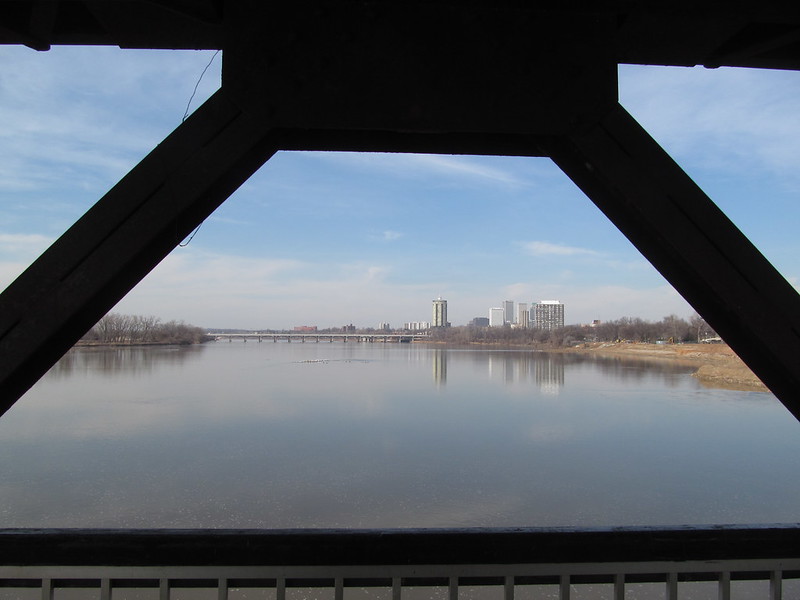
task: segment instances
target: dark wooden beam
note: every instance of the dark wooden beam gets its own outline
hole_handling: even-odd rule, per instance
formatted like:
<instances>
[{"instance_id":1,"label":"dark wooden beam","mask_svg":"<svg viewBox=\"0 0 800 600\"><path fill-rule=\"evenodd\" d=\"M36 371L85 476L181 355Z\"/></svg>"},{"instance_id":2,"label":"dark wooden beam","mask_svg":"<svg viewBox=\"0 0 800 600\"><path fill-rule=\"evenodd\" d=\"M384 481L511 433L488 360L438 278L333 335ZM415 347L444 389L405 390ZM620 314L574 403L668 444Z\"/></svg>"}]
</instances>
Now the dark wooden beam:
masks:
<instances>
[{"instance_id":1,"label":"dark wooden beam","mask_svg":"<svg viewBox=\"0 0 800 600\"><path fill-rule=\"evenodd\" d=\"M547 136L505 134L485 134L479 135L460 133L421 133L390 131L328 130L292 129L285 131L282 137L282 149L298 151L369 152L392 153L446 154L547 157Z\"/></svg>"},{"instance_id":2,"label":"dark wooden beam","mask_svg":"<svg viewBox=\"0 0 800 600\"><path fill-rule=\"evenodd\" d=\"M565 136L553 143L550 154L558 166L575 182L676 289L729 344L796 417L800 416L800 296L717 206L619 104L605 119L583 133Z\"/></svg>"},{"instance_id":3,"label":"dark wooden beam","mask_svg":"<svg viewBox=\"0 0 800 600\"><path fill-rule=\"evenodd\" d=\"M269 121L273 126L296 130L352 132L394 132L398 141L404 136L450 136L450 142L464 141L473 152L476 140L563 134L596 121L617 102L617 67L614 57L614 19L598 15L527 9L523 4L463 3L330 2L307 0L284 3L242 0L229 3L225 21L231 33L223 49L223 87L242 109ZM443 152L462 152L456 145Z\"/></svg>"},{"instance_id":4,"label":"dark wooden beam","mask_svg":"<svg viewBox=\"0 0 800 600\"><path fill-rule=\"evenodd\" d=\"M278 135L241 112L220 90L144 159L0 295L0 414L4 413L89 329L279 148Z\"/></svg>"},{"instance_id":5,"label":"dark wooden beam","mask_svg":"<svg viewBox=\"0 0 800 600\"><path fill-rule=\"evenodd\" d=\"M0 530L0 565L118 566L271 566L492 564L497 565L622 562L748 560L798 557L800 530L795 524L765 526L723 526L701 527L539 528L336 530Z\"/></svg>"}]
</instances>

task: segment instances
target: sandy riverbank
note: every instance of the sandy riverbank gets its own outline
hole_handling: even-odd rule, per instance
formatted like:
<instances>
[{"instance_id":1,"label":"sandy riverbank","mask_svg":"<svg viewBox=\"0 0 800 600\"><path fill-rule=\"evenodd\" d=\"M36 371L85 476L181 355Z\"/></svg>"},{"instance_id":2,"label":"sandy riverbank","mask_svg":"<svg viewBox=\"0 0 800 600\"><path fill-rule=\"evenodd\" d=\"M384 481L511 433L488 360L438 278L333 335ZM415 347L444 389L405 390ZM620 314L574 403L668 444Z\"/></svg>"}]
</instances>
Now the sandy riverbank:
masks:
<instances>
[{"instance_id":1,"label":"sandy riverbank","mask_svg":"<svg viewBox=\"0 0 800 600\"><path fill-rule=\"evenodd\" d=\"M749 391L769 392L766 387L726 344L669 344L619 343L596 343L563 350L569 352L632 357L648 360L664 360L679 361L683 364L697 367L694 376L704 385L710 387Z\"/></svg>"}]
</instances>

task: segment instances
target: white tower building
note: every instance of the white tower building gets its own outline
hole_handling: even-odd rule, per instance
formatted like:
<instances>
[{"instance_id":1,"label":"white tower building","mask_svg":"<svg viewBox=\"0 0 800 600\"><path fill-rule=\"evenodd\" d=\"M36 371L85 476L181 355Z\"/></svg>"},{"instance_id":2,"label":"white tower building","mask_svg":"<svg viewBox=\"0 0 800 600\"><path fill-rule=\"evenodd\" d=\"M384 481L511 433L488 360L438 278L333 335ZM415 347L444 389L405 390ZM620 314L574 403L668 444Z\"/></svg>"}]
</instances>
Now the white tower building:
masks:
<instances>
[{"instance_id":1,"label":"white tower building","mask_svg":"<svg viewBox=\"0 0 800 600\"><path fill-rule=\"evenodd\" d=\"M432 315L432 327L448 327L447 314L447 301L440 298L433 300Z\"/></svg>"},{"instance_id":2,"label":"white tower building","mask_svg":"<svg viewBox=\"0 0 800 600\"><path fill-rule=\"evenodd\" d=\"M489 308L489 327L503 327L505 323L504 314L504 310L501 306L496 308Z\"/></svg>"}]
</instances>

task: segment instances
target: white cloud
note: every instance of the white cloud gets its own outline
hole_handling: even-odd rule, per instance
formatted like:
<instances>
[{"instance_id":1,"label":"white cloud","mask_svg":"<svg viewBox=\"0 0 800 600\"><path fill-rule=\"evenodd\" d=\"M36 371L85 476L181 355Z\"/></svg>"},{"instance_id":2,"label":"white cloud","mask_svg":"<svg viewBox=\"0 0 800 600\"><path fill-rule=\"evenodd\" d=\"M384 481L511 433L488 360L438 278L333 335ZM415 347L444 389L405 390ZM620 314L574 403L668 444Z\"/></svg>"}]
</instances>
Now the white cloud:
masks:
<instances>
[{"instance_id":1,"label":"white cloud","mask_svg":"<svg viewBox=\"0 0 800 600\"><path fill-rule=\"evenodd\" d=\"M3 68L0 74L0 123L0 161L5 175L0 181L0 191L41 189L43 185L51 189L105 189L123 175L172 130L179 125L185 106L202 67L208 59L209 53L146 51L123 51L116 48L57 47L46 53L31 52L25 48L5 47L0 49ZM194 104L194 108L219 86L219 78L208 74Z\"/></svg>"},{"instance_id":2,"label":"white cloud","mask_svg":"<svg viewBox=\"0 0 800 600\"><path fill-rule=\"evenodd\" d=\"M502 288L502 294L504 299L512 299L516 301L529 302L534 296L536 289L534 285L526 282L524 283L521 282L508 285Z\"/></svg>"},{"instance_id":3,"label":"white cloud","mask_svg":"<svg viewBox=\"0 0 800 600\"><path fill-rule=\"evenodd\" d=\"M558 292L560 298L566 305L567 321L571 323L587 323L594 319L609 320L620 318L624 316L637 317L654 321L670 314L676 314L680 316L690 316L694 310L671 286L666 285L644 288L614 285L597 286L588 288L576 287Z\"/></svg>"},{"instance_id":4,"label":"white cloud","mask_svg":"<svg viewBox=\"0 0 800 600\"><path fill-rule=\"evenodd\" d=\"M181 320L203 327L285 328L301 324L317 325L321 327L338 326L351 322L364 326L374 326L383 320L399 326L404 321L429 320L430 307L429 300L436 292L432 287L392 283L386 278L390 271L389 266L366 263L333 264L325 262L324 256L316 263L289 259L254 258L207 253L187 247L174 251L113 309L122 313L155 315L164 320Z\"/></svg>"},{"instance_id":5,"label":"white cloud","mask_svg":"<svg viewBox=\"0 0 800 600\"><path fill-rule=\"evenodd\" d=\"M797 72L723 68L719 69L622 66L620 70L620 101L646 129L676 157L719 170L738 173L743 164L795 177L800 166L800 114L797 110L797 99L800 95L800 79Z\"/></svg>"},{"instance_id":6,"label":"white cloud","mask_svg":"<svg viewBox=\"0 0 800 600\"><path fill-rule=\"evenodd\" d=\"M394 241L399 239L404 236L402 233L395 231L387 230L383 232L383 241Z\"/></svg>"},{"instance_id":7,"label":"white cloud","mask_svg":"<svg viewBox=\"0 0 800 600\"><path fill-rule=\"evenodd\" d=\"M36 234L16 234L0 233L0 290L4 289L22 273L54 240L47 236Z\"/></svg>"},{"instance_id":8,"label":"white cloud","mask_svg":"<svg viewBox=\"0 0 800 600\"><path fill-rule=\"evenodd\" d=\"M5 253L30 255L41 253L50 244L54 241L53 238L38 234L18 234L0 233L0 252Z\"/></svg>"},{"instance_id":9,"label":"white cloud","mask_svg":"<svg viewBox=\"0 0 800 600\"><path fill-rule=\"evenodd\" d=\"M534 256L599 256L599 253L593 250L577 247L541 241L522 242L521 245L526 252Z\"/></svg>"},{"instance_id":10,"label":"white cloud","mask_svg":"<svg viewBox=\"0 0 800 600\"><path fill-rule=\"evenodd\" d=\"M419 178L432 176L445 180L453 178L463 178L495 185L499 184L516 187L528 185L529 181L520 178L513 169L514 159L507 158L505 167L487 164L487 161L468 156L437 155L423 154L369 153L361 154L326 152L324 153L306 153L323 160L335 163L344 167L389 173L394 176ZM528 167L534 163L529 160Z\"/></svg>"}]
</instances>

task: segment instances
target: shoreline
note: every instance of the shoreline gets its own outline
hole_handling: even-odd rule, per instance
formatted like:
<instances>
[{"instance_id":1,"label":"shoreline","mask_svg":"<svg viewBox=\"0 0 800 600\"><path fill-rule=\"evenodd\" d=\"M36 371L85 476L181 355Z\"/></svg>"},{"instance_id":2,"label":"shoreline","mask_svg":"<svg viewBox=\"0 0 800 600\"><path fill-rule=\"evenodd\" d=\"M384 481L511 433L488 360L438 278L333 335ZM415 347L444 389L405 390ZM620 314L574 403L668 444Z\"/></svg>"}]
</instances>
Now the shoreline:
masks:
<instances>
[{"instance_id":1,"label":"shoreline","mask_svg":"<svg viewBox=\"0 0 800 600\"><path fill-rule=\"evenodd\" d=\"M700 344L696 343L672 344L627 343L621 342L607 343L589 343L576 347L551 350L557 352L633 358L656 361L672 361L696 368L693 375L705 387L745 391L752 391L769 393L769 390L727 344Z\"/></svg>"},{"instance_id":2,"label":"shoreline","mask_svg":"<svg viewBox=\"0 0 800 600\"><path fill-rule=\"evenodd\" d=\"M730 348L727 344L699 344L695 343L675 344L664 344L616 342L601 342L585 343L571 347L550 347L546 345L522 345L476 342L471 342L465 346L474 347L501 348L570 354L579 354L653 361L669 361L696 368L692 374L703 386L711 388L768 393L770 391ZM81 341L76 344L74 348L86 348L137 347L179 345L195 345L191 343L171 342L106 343ZM418 343L443 346L464 346L464 344L452 344L445 341L426 341Z\"/></svg>"},{"instance_id":3,"label":"shoreline","mask_svg":"<svg viewBox=\"0 0 800 600\"><path fill-rule=\"evenodd\" d=\"M634 342L589 342L570 347L551 347L545 344L534 345L526 344L507 344L476 342L470 342L468 346L492 348L502 348L557 353L590 355L662 362L669 361L696 368L692 374L703 386L710 388L769 393L770 391L750 369L733 351L727 344L703 344L699 343L661 344ZM451 345L456 346L445 341L421 343L446 346Z\"/></svg>"}]
</instances>

